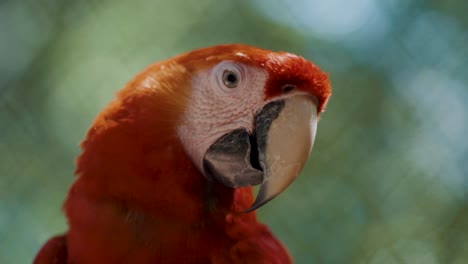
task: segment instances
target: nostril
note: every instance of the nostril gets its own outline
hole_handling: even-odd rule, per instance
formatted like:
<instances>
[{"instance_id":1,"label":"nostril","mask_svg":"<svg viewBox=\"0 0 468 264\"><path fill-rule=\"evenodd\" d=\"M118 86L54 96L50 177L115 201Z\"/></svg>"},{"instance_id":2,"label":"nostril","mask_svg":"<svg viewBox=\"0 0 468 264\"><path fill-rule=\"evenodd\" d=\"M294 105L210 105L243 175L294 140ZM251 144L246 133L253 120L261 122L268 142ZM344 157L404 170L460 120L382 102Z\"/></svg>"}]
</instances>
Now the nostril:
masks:
<instances>
[{"instance_id":1,"label":"nostril","mask_svg":"<svg viewBox=\"0 0 468 264\"><path fill-rule=\"evenodd\" d=\"M284 85L282 88L282 92L284 93L287 93L295 89L295 86L294 85L286 84L288 85Z\"/></svg>"}]
</instances>

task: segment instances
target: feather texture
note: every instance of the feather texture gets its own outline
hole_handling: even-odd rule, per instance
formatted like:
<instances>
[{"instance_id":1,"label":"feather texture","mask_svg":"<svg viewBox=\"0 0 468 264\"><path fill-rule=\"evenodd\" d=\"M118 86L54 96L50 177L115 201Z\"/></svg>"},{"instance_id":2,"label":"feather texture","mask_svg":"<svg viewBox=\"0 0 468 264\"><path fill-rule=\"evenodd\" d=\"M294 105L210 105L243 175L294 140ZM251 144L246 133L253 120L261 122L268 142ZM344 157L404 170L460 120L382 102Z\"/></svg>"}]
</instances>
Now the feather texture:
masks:
<instances>
[{"instance_id":1,"label":"feather texture","mask_svg":"<svg viewBox=\"0 0 468 264\"><path fill-rule=\"evenodd\" d=\"M76 180L70 189L64 207L69 226L67 234L50 240L37 255L35 263L287 263L292 261L287 251L265 226L257 221L255 212L243 213L253 202L251 187L234 189L206 180L186 153L177 136L176 128L181 119L190 96L190 79L198 72L225 60L238 61L266 69L269 76L265 95L272 98L281 92L277 87L289 83L314 94L319 101L319 109L323 110L331 91L327 76L311 63L299 57L286 53L276 53L243 45L225 45L197 50L150 66L134 78L96 118L81 145L83 151L77 160Z\"/></svg>"}]
</instances>

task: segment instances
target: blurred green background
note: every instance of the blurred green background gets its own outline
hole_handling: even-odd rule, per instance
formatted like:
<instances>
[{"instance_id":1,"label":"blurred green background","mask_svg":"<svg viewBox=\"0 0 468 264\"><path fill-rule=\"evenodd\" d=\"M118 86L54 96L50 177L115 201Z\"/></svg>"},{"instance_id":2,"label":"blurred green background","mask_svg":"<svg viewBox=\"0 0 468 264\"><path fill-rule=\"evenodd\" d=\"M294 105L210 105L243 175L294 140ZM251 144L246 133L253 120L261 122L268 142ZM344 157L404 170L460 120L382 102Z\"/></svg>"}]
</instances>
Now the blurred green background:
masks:
<instances>
[{"instance_id":1,"label":"blurred green background","mask_svg":"<svg viewBox=\"0 0 468 264\"><path fill-rule=\"evenodd\" d=\"M128 1L94 0L71 1L61 0L1 0L0 9L0 263L30 263L40 247L50 236L66 230L66 223L60 209L68 187L73 181L74 159L79 153L78 145L95 115L109 102L117 90L148 64L196 48L215 44L239 42L270 49L294 52L313 61L330 74L334 94L320 123L317 140L309 163L297 181L279 197L257 212L287 246L297 263L468 263L468 2L451 0L416 1L398 0L330 0L219 1L213 0L183 1L142 0Z\"/></svg>"}]
</instances>

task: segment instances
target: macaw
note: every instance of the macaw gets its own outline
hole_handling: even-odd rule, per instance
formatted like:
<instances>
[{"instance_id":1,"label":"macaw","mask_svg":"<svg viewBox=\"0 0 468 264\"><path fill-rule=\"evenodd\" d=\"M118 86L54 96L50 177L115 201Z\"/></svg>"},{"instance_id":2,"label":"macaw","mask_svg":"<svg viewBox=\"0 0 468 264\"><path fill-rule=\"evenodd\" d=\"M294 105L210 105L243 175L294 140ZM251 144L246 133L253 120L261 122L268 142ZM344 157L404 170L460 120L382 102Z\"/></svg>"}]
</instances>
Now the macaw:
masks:
<instances>
[{"instance_id":1,"label":"macaw","mask_svg":"<svg viewBox=\"0 0 468 264\"><path fill-rule=\"evenodd\" d=\"M287 250L256 217L255 210L277 196L296 178L307 160L313 144L319 114L323 111L331 92L328 76L312 63L299 56L284 52L275 52L241 44L228 44L199 49L151 65L133 78L95 119L81 145L83 153L77 158L76 179L69 190L63 208L68 221L68 231L47 241L36 256L34 263L265 263L291 263L292 259ZM254 201L253 185L261 185Z\"/></svg>"}]
</instances>

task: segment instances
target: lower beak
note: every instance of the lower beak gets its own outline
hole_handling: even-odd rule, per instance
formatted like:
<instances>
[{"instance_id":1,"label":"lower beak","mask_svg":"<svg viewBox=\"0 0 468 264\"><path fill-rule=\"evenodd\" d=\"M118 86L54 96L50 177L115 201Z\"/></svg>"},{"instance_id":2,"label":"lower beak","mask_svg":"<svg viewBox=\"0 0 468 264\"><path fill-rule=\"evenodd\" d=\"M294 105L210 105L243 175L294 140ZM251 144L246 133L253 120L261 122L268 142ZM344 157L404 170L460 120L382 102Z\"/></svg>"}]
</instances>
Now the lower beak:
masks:
<instances>
[{"instance_id":1,"label":"lower beak","mask_svg":"<svg viewBox=\"0 0 468 264\"><path fill-rule=\"evenodd\" d=\"M229 187L240 187L261 184L258 194L254 203L247 211L252 211L260 207L278 195L291 184L303 168L307 160L314 141L317 124L317 107L309 96L299 95L282 100L272 102L266 105L255 117L255 132L251 135L244 129L237 129L225 135L216 141L207 151L204 156L203 167L205 176L216 180Z\"/></svg>"}]
</instances>

